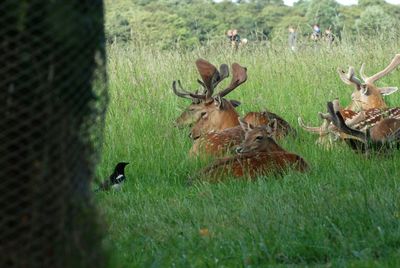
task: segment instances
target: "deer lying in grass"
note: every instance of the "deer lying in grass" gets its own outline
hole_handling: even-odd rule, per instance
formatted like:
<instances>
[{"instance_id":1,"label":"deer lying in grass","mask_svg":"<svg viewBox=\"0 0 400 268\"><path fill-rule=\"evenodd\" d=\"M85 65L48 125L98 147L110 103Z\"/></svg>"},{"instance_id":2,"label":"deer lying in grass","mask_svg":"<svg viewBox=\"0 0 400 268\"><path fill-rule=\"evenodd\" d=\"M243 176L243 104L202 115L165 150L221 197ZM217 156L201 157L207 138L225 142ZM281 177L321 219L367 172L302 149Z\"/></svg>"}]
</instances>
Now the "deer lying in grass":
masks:
<instances>
[{"instance_id":1,"label":"deer lying in grass","mask_svg":"<svg viewBox=\"0 0 400 268\"><path fill-rule=\"evenodd\" d=\"M354 86L354 91L351 96L352 97L352 101L350 105L343 109L339 109L340 112L345 121L352 124L357 121L362 121L359 115L359 112L366 112L365 116L368 118L372 118L383 111L387 110L387 106L382 96L391 94L397 91L398 87L385 87L379 88L373 84L375 82L395 69L400 63L400 54L397 54L388 66L383 70L370 77L366 77L364 73L365 64L362 65L360 73L364 83L361 82L355 75L353 67L349 67L347 74L342 70L338 69L339 77L345 83ZM336 128L332 123L332 118L327 114L319 114L324 123L319 127L312 127L306 126L301 118L299 118L299 125L305 130L309 132L319 134L318 144L331 146L333 142L340 136Z\"/></svg>"},{"instance_id":2,"label":"deer lying in grass","mask_svg":"<svg viewBox=\"0 0 400 268\"><path fill-rule=\"evenodd\" d=\"M235 148L241 144L245 137L245 132L242 127L239 125L234 127L225 129L221 131L210 131L199 136L200 141L196 146L203 146L203 152L208 155L219 156L232 153ZM273 134L274 140L279 140L289 135L295 136L296 134L295 130L283 119L275 114L267 111L268 112L250 112L244 117L242 121L253 126L267 126L272 120L276 120L277 126ZM199 148L195 148L196 152L199 152Z\"/></svg>"},{"instance_id":3,"label":"deer lying in grass","mask_svg":"<svg viewBox=\"0 0 400 268\"><path fill-rule=\"evenodd\" d=\"M203 59L197 59L196 62L196 66L201 77L203 81L199 80L196 81L203 87L202 94L197 91L194 93L188 91L183 88L180 81L173 81L172 88L174 93L179 97L185 98L191 100L192 102L175 121L175 126L180 127L189 126L196 122L201 116L201 114L207 107L207 105L213 102L213 96L214 90L219 83L227 77L229 76L229 67L225 64L221 64L219 72L216 67L207 61ZM240 102L235 100L229 100L233 107L236 107L240 105Z\"/></svg>"},{"instance_id":4,"label":"deer lying in grass","mask_svg":"<svg viewBox=\"0 0 400 268\"><path fill-rule=\"evenodd\" d=\"M291 168L298 171L303 172L307 171L309 167L306 161L301 157L295 154L288 152L276 143L273 137L277 127L277 122L274 118L268 125L255 127L241 120L241 126L245 134L245 138L241 146L237 150L237 155L216 160L213 164L201 171L199 175L202 179L211 182L215 182L222 181L230 176L237 177L248 177L253 179L262 175L278 175L283 173Z\"/></svg>"},{"instance_id":5,"label":"deer lying in grass","mask_svg":"<svg viewBox=\"0 0 400 268\"><path fill-rule=\"evenodd\" d=\"M364 126L357 129L353 126L346 123L338 108L338 100L332 102L328 102L328 110L334 124L343 135L344 139L350 147L358 152L367 152L371 150L378 151L395 147L399 148L400 142L400 108L392 108L390 113L382 114L372 118L365 119L355 124Z\"/></svg>"}]
</instances>

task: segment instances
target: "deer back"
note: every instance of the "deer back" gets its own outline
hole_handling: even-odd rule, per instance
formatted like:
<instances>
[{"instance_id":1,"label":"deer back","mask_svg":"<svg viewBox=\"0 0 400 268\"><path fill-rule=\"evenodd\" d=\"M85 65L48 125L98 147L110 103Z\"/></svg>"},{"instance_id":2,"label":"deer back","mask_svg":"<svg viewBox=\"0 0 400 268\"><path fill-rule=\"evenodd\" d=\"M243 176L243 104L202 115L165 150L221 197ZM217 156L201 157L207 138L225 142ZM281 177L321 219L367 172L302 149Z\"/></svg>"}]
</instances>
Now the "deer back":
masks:
<instances>
[{"instance_id":1,"label":"deer back","mask_svg":"<svg viewBox=\"0 0 400 268\"><path fill-rule=\"evenodd\" d=\"M277 127L275 135L275 138L278 140L283 138L289 135L296 136L296 132L294 128L292 128L288 122L281 117L274 113L268 111L265 111L261 112L250 112L245 115L243 119L243 121L244 121L254 126L256 126L267 125L271 120L275 119L277 122Z\"/></svg>"},{"instance_id":2,"label":"deer back","mask_svg":"<svg viewBox=\"0 0 400 268\"><path fill-rule=\"evenodd\" d=\"M232 153L234 148L240 145L244 137L244 132L240 126L235 126L237 127L228 128L221 131L211 131L201 136L194 144L191 149L190 154L192 156L199 155L200 153L208 155L217 156L221 156Z\"/></svg>"}]
</instances>

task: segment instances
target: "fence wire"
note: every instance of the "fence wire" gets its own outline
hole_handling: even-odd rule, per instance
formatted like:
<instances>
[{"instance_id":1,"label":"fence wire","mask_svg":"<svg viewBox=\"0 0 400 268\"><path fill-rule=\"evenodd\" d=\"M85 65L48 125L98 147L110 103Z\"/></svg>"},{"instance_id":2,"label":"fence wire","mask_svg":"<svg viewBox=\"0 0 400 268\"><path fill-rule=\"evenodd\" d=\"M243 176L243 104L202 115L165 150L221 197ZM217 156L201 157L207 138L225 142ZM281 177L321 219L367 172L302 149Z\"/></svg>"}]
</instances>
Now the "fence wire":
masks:
<instances>
[{"instance_id":1,"label":"fence wire","mask_svg":"<svg viewBox=\"0 0 400 268\"><path fill-rule=\"evenodd\" d=\"M105 265L105 257L100 247L101 239L101 226L97 220L89 188L96 156L96 150L100 143L105 109L107 103L103 22L103 4L101 0L1 0L0 5L0 267L101 267Z\"/></svg>"}]
</instances>

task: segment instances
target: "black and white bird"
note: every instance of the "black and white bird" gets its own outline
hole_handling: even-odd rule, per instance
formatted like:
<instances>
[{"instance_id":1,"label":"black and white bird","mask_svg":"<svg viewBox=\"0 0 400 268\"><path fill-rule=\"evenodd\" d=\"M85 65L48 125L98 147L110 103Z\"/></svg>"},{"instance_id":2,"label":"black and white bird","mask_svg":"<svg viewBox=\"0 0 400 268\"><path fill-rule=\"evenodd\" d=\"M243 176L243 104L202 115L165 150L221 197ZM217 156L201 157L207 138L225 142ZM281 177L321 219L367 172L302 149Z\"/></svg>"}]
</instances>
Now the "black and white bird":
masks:
<instances>
[{"instance_id":1,"label":"black and white bird","mask_svg":"<svg viewBox=\"0 0 400 268\"><path fill-rule=\"evenodd\" d=\"M114 172L110 175L108 180L104 181L97 190L98 191L103 190L101 191L111 190L109 189L119 190L126 178L125 175L125 166L129 164L130 163L124 162L119 162L115 167Z\"/></svg>"}]
</instances>

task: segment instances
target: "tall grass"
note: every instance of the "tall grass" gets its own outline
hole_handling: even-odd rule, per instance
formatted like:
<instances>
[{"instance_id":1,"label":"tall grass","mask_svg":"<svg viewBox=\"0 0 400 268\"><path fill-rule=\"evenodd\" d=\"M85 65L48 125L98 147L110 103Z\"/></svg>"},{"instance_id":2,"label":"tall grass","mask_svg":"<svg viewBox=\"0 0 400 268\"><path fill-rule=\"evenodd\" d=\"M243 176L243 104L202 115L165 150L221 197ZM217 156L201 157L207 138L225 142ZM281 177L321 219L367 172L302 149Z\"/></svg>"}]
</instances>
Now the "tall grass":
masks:
<instances>
[{"instance_id":1,"label":"tall grass","mask_svg":"<svg viewBox=\"0 0 400 268\"><path fill-rule=\"evenodd\" d=\"M110 102L107 115L102 161L98 169L99 176L106 179L116 162L124 160L131 163L127 168L127 182L121 192L99 193L96 198L108 224L107 243L114 256L113 265L119 267L182 266L277 266L314 264L319 265L348 266L400 265L400 152L395 152L388 156L371 156L367 158L354 153L341 144L329 151L314 145L316 137L298 128L298 138L283 140L282 145L287 149L304 157L311 164L311 172L304 174L290 173L280 179L262 178L254 182L232 181L219 184L198 184L188 188L185 183L187 176L207 164L187 157L191 145L187 130L173 128L172 122L189 103L173 94L171 88L172 81L179 78L185 87L192 90L197 89L195 59L202 57L215 64L238 62L248 68L248 81L229 95L229 98L240 100L242 104L238 109L241 114L266 108L282 116L296 127L298 115L314 125L320 124L316 112L326 110L326 102L339 96L342 105L349 104L352 88L343 84L336 73L336 67L360 66L365 61L367 74L372 74L384 68L400 49L399 42L376 42L366 41L338 46L331 49L323 47L305 47L293 54L285 45L250 46L236 53L225 47L205 47L192 51L159 51L113 46L108 49L108 64L110 87ZM397 70L377 83L381 86L400 85L400 72ZM386 97L386 101L392 106L400 105L400 92Z\"/></svg>"}]
</instances>

